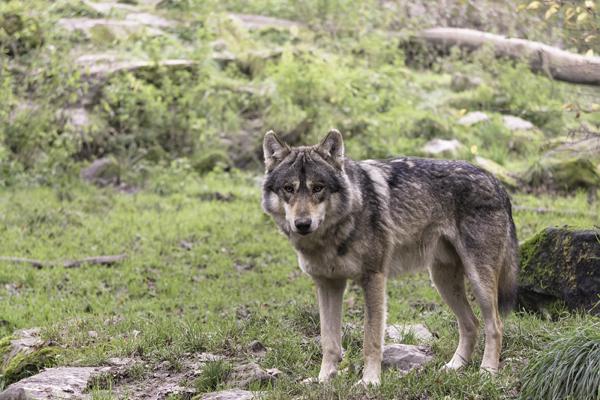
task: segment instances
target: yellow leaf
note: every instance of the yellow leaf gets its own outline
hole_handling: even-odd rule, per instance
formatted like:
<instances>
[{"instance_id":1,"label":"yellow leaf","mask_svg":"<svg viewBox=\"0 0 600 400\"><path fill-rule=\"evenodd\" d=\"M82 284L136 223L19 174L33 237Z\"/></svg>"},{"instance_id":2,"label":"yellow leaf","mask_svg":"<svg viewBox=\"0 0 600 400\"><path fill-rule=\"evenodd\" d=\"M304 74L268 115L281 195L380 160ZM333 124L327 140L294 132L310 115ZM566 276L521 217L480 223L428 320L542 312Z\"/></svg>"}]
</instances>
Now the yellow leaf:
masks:
<instances>
[{"instance_id":1,"label":"yellow leaf","mask_svg":"<svg viewBox=\"0 0 600 400\"><path fill-rule=\"evenodd\" d=\"M565 19L568 20L575 15L575 9L572 7L568 7L565 12Z\"/></svg>"},{"instance_id":2,"label":"yellow leaf","mask_svg":"<svg viewBox=\"0 0 600 400\"><path fill-rule=\"evenodd\" d=\"M584 1L586 2L584 3L586 7L590 9L594 9L595 7L595 3L592 1L590 0L586 0L588 1Z\"/></svg>"},{"instance_id":3,"label":"yellow leaf","mask_svg":"<svg viewBox=\"0 0 600 400\"><path fill-rule=\"evenodd\" d=\"M557 13L559 9L559 7L555 5L552 5L546 12L544 18L547 20Z\"/></svg>"},{"instance_id":4,"label":"yellow leaf","mask_svg":"<svg viewBox=\"0 0 600 400\"><path fill-rule=\"evenodd\" d=\"M593 49L589 49L585 54L585 56L593 57L594 56L594 52Z\"/></svg>"},{"instance_id":5,"label":"yellow leaf","mask_svg":"<svg viewBox=\"0 0 600 400\"><path fill-rule=\"evenodd\" d=\"M587 12L583 11L585 12L580 13L577 18L576 21L578 23L580 23L586 20L588 16Z\"/></svg>"},{"instance_id":6,"label":"yellow leaf","mask_svg":"<svg viewBox=\"0 0 600 400\"><path fill-rule=\"evenodd\" d=\"M472 145L470 148L471 153L475 155L476 154L477 154L478 149L477 145Z\"/></svg>"},{"instance_id":7,"label":"yellow leaf","mask_svg":"<svg viewBox=\"0 0 600 400\"><path fill-rule=\"evenodd\" d=\"M588 43L595 39L596 37L596 35L589 35L583 40L587 43Z\"/></svg>"},{"instance_id":8,"label":"yellow leaf","mask_svg":"<svg viewBox=\"0 0 600 400\"><path fill-rule=\"evenodd\" d=\"M592 103L591 106L591 110L594 111L600 111L600 104L594 103Z\"/></svg>"},{"instance_id":9,"label":"yellow leaf","mask_svg":"<svg viewBox=\"0 0 600 400\"><path fill-rule=\"evenodd\" d=\"M534 1L530 3L529 4L527 7L528 10L534 10L538 9L541 5L541 2L539 1Z\"/></svg>"},{"instance_id":10,"label":"yellow leaf","mask_svg":"<svg viewBox=\"0 0 600 400\"><path fill-rule=\"evenodd\" d=\"M469 110L465 109L461 109L459 112L460 117L461 116L464 116L467 112Z\"/></svg>"}]
</instances>

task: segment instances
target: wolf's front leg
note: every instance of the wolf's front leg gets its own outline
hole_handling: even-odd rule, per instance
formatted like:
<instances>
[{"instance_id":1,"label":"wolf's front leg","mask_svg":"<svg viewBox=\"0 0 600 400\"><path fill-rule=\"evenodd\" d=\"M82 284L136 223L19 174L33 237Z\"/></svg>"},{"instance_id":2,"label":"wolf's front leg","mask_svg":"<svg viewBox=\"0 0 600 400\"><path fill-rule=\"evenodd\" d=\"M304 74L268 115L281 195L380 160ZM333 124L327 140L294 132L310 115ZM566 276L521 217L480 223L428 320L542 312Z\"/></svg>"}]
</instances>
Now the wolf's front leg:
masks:
<instances>
[{"instance_id":1,"label":"wolf's front leg","mask_svg":"<svg viewBox=\"0 0 600 400\"><path fill-rule=\"evenodd\" d=\"M364 278L362 282L365 295L365 307L364 338L363 349L365 362L362 379L360 383L367 385L372 384L377 386L380 382L384 328L386 316L386 278L384 273L371 273Z\"/></svg>"},{"instance_id":2,"label":"wolf's front leg","mask_svg":"<svg viewBox=\"0 0 600 400\"><path fill-rule=\"evenodd\" d=\"M314 278L317 288L320 318L321 343L322 351L322 362L318 381L323 382L327 381L336 375L339 361L341 361L342 355L342 348L341 344L342 334L341 328L343 295L346 284L346 279L336 280L321 278Z\"/></svg>"}]
</instances>

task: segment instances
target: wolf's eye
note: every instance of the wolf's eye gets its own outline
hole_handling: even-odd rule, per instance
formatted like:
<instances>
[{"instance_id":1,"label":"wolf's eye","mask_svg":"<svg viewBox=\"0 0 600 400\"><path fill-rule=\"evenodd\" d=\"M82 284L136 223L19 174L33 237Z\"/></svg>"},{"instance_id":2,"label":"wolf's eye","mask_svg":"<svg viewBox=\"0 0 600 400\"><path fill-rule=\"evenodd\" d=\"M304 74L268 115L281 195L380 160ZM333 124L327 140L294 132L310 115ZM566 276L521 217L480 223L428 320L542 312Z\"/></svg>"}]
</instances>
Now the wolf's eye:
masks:
<instances>
[{"instance_id":1,"label":"wolf's eye","mask_svg":"<svg viewBox=\"0 0 600 400\"><path fill-rule=\"evenodd\" d=\"M285 184L284 189L287 193L293 193L294 191L294 186L292 185L286 185Z\"/></svg>"},{"instance_id":2,"label":"wolf's eye","mask_svg":"<svg viewBox=\"0 0 600 400\"><path fill-rule=\"evenodd\" d=\"M312 192L314 193L318 193L322 191L324 189L323 185L314 185L312 188Z\"/></svg>"}]
</instances>

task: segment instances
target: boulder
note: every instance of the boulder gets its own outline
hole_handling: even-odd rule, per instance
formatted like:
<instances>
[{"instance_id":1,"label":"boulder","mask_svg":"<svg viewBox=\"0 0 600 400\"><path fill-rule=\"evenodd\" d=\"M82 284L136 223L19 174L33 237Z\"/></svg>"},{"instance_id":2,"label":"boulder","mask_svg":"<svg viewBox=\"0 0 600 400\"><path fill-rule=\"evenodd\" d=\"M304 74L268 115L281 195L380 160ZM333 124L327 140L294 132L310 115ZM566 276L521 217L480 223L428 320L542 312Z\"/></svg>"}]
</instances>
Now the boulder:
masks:
<instances>
[{"instance_id":1,"label":"boulder","mask_svg":"<svg viewBox=\"0 0 600 400\"><path fill-rule=\"evenodd\" d=\"M530 122L519 117L508 115L502 115L502 121L505 127L511 131L519 131L517 130L526 131L536 129L535 125Z\"/></svg>"},{"instance_id":2,"label":"boulder","mask_svg":"<svg viewBox=\"0 0 600 400\"><path fill-rule=\"evenodd\" d=\"M599 299L600 301L600 230L596 229L584 230L577 230L566 227L560 228L547 228L541 231L520 246L519 302L523 308L540 311L550 303L556 300L560 300L566 304L568 308L585 310L600 315Z\"/></svg>"},{"instance_id":3,"label":"boulder","mask_svg":"<svg viewBox=\"0 0 600 400\"><path fill-rule=\"evenodd\" d=\"M0 393L0 400L44 400L67 399L91 399L91 395L85 393L91 379L96 375L100 373L100 369L95 367L62 367L58 368L49 368L38 374L24 379L12 384L4 391Z\"/></svg>"},{"instance_id":4,"label":"boulder","mask_svg":"<svg viewBox=\"0 0 600 400\"><path fill-rule=\"evenodd\" d=\"M113 41L119 39L124 40L133 35L145 34L151 36L163 36L167 34L162 29L163 24L146 24L143 19L148 17L143 15L137 19L126 19L122 20L97 18L63 18L58 20L58 25L68 31L77 31L82 32L87 38L100 43Z\"/></svg>"},{"instance_id":5,"label":"boulder","mask_svg":"<svg viewBox=\"0 0 600 400\"><path fill-rule=\"evenodd\" d=\"M2 362L0 366L0 381L7 383L11 383L28 376L34 374L41 369L53 364L57 352L55 348L41 338L39 329L35 328L18 331L11 336L0 339L0 357L2 357Z\"/></svg>"},{"instance_id":6,"label":"boulder","mask_svg":"<svg viewBox=\"0 0 600 400\"><path fill-rule=\"evenodd\" d=\"M81 170L80 175L83 180L89 183L99 186L116 185L120 183L121 168L118 162L112 157L103 157L105 158L98 159L93 162L87 167Z\"/></svg>"},{"instance_id":7,"label":"boulder","mask_svg":"<svg viewBox=\"0 0 600 400\"><path fill-rule=\"evenodd\" d=\"M477 124L482 122L486 122L490 120L490 117L486 114L482 112L478 111L474 111L476 112L470 112L466 114L458 120L458 124L465 126L469 126Z\"/></svg>"},{"instance_id":8,"label":"boulder","mask_svg":"<svg viewBox=\"0 0 600 400\"><path fill-rule=\"evenodd\" d=\"M474 164L484 169L492 174L499 180L507 187L511 189L517 188L518 184L517 180L509 171L499 164L493 161L480 156L476 156L474 160Z\"/></svg>"},{"instance_id":9,"label":"boulder","mask_svg":"<svg viewBox=\"0 0 600 400\"><path fill-rule=\"evenodd\" d=\"M394 324L386 327L386 333L389 338L397 342L401 342L407 339L407 337L411 336L419 342L427 342L433 339L433 335L424 324Z\"/></svg>"},{"instance_id":10,"label":"boulder","mask_svg":"<svg viewBox=\"0 0 600 400\"><path fill-rule=\"evenodd\" d=\"M443 139L432 139L426 143L422 150L426 155L431 156L456 157L464 150L464 147L458 140L454 139L449 140Z\"/></svg>"},{"instance_id":11,"label":"boulder","mask_svg":"<svg viewBox=\"0 0 600 400\"><path fill-rule=\"evenodd\" d=\"M562 144L544 153L539 159L524 175L524 180L533 187L546 189L571 191L580 188L600 188L600 136L593 136Z\"/></svg>"},{"instance_id":12,"label":"boulder","mask_svg":"<svg viewBox=\"0 0 600 400\"><path fill-rule=\"evenodd\" d=\"M433 357L427 347L402 344L392 344L384 346L384 348L382 364L383 368L391 368L399 370L402 375L406 374L416 368L421 367L431 361Z\"/></svg>"}]
</instances>

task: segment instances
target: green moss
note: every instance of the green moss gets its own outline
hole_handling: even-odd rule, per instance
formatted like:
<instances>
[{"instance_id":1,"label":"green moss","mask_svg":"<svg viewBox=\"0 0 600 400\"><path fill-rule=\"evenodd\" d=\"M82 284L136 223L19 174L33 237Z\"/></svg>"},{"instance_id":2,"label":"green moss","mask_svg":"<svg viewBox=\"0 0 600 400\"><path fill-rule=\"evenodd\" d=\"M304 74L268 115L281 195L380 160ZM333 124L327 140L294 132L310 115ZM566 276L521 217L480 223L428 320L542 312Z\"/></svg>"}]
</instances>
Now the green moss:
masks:
<instances>
[{"instance_id":1,"label":"green moss","mask_svg":"<svg viewBox=\"0 0 600 400\"><path fill-rule=\"evenodd\" d=\"M0 371L0 380L7 384L15 382L32 375L44 368L49 367L55 364L58 349L53 347L43 347L30 353L19 353L5 364Z\"/></svg>"}]
</instances>

